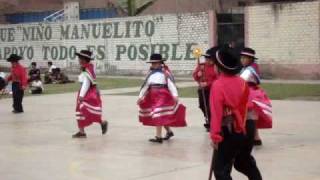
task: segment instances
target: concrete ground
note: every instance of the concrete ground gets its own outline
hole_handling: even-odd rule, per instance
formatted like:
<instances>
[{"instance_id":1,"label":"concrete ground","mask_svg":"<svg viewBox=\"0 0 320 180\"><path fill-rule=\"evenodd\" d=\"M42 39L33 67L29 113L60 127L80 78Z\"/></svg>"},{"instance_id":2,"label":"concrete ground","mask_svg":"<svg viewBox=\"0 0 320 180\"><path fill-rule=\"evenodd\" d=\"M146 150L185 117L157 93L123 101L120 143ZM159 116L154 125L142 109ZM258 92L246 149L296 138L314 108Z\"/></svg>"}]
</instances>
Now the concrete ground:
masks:
<instances>
[{"instance_id":1,"label":"concrete ground","mask_svg":"<svg viewBox=\"0 0 320 180\"><path fill-rule=\"evenodd\" d=\"M75 102L75 94L68 94L37 96L24 98L25 113L16 115L11 113L11 99L0 99L0 180L7 180L154 180L194 180L207 179L212 150L207 134L202 126L203 119L197 105L197 99L181 99L187 107L187 116L189 127L175 130L175 136L172 140L161 145L148 143L147 139L154 136L154 128L144 127L138 122L137 117L136 97L104 95L104 118L108 120L110 124L108 134L102 137L99 125L93 125L87 129L88 139L72 139L71 135L77 130L74 116ZM254 153L265 180L320 180L320 174L320 130L320 110L319 112L320 102L292 101L273 101L275 127L271 130L261 131L264 146L255 150ZM245 180L246 178L233 170L233 176L235 180Z\"/></svg>"}]
</instances>

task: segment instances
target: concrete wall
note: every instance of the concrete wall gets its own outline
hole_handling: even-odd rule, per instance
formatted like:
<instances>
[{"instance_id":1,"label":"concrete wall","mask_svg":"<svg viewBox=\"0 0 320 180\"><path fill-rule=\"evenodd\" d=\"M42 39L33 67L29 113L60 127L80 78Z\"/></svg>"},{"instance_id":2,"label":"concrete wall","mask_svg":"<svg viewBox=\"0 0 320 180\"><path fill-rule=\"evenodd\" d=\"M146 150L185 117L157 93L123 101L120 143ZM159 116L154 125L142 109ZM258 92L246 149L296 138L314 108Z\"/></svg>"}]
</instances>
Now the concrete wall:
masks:
<instances>
[{"instance_id":1,"label":"concrete wall","mask_svg":"<svg viewBox=\"0 0 320 180\"><path fill-rule=\"evenodd\" d=\"M9 25L4 25L0 26L0 65L5 66L10 65L4 61L11 53L17 53L22 55L26 59L23 61L27 66L34 60L43 67L49 59L59 66L65 68L70 71L78 70L78 63L74 53L83 49L91 49L96 55L96 59L97 71L102 74L138 74L146 71L148 67L145 62L149 57L152 52L157 52L162 54L172 69L178 74L190 74L194 67L196 62L192 55L192 48L197 47L207 49L214 39L212 35L214 30L210 30L213 26L213 13L204 13L172 14L106 19L100 20L80 21L72 23L52 23L48 24L44 23Z\"/></svg>"},{"instance_id":2,"label":"concrete wall","mask_svg":"<svg viewBox=\"0 0 320 180\"><path fill-rule=\"evenodd\" d=\"M263 73L265 77L274 78L307 79L320 79L320 48L319 44L320 20L319 18L320 8L319 0L312 2L289 3L277 4L267 4L247 7L245 11L246 23L246 46L252 47L257 51L258 61L261 64Z\"/></svg>"}]
</instances>

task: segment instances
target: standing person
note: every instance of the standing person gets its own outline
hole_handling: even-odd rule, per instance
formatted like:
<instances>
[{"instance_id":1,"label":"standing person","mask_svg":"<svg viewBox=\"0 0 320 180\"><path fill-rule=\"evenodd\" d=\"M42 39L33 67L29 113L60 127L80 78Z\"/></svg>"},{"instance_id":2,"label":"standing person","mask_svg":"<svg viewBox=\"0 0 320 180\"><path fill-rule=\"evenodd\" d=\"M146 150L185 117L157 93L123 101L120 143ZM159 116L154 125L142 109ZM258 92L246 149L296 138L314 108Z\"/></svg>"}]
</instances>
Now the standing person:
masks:
<instances>
[{"instance_id":1,"label":"standing person","mask_svg":"<svg viewBox=\"0 0 320 180\"><path fill-rule=\"evenodd\" d=\"M272 113L271 104L270 100L263 89L259 87L261 81L260 76L259 68L256 62L255 62L257 58L255 56L255 50L248 48L244 48L241 53L241 62L244 68L243 69L240 76L246 81L249 87L250 92L247 117L248 135L253 138L253 144L257 146L262 145L262 141L259 133L258 128L272 128Z\"/></svg>"},{"instance_id":2,"label":"standing person","mask_svg":"<svg viewBox=\"0 0 320 180\"><path fill-rule=\"evenodd\" d=\"M79 131L71 137L76 138L86 138L86 134L84 128L90 125L95 122L101 124L102 134L105 134L107 131L107 125L108 125L107 121L102 121L102 103L100 94L97 88L96 77L94 67L95 66L89 62L93 59L91 51L85 50L81 50L80 53L76 53L79 59L79 63L81 67L81 73L79 76L79 82L81 83L81 87L78 94L77 99L76 113Z\"/></svg>"},{"instance_id":3,"label":"standing person","mask_svg":"<svg viewBox=\"0 0 320 180\"><path fill-rule=\"evenodd\" d=\"M37 68L37 66L36 62L32 62L31 65L31 69L29 71L29 78L28 82L30 83L35 80L41 80L41 76L40 69Z\"/></svg>"},{"instance_id":4,"label":"standing person","mask_svg":"<svg viewBox=\"0 0 320 180\"><path fill-rule=\"evenodd\" d=\"M150 61L146 62L151 64L150 70L142 87L140 91L139 98L137 103L139 107L139 119L142 124L148 126L156 126L156 137L150 140L150 142L161 143L165 140L168 140L175 135L174 134L170 127L182 127L186 126L185 115L185 106L181 104L178 100L178 92L172 78L172 74L168 74L169 71L163 67L163 60L161 54L151 54ZM164 138L162 136L162 127L164 127L167 132Z\"/></svg>"},{"instance_id":5,"label":"standing person","mask_svg":"<svg viewBox=\"0 0 320 180\"><path fill-rule=\"evenodd\" d=\"M247 147L248 140L246 134L246 126L245 128L247 107L249 92L246 82L237 75L241 69L240 61L233 54L231 48L224 48L217 51L216 56L215 63L219 73L218 78L213 84L210 97L211 109L211 125L210 134L213 144L214 149L213 166L213 170L216 180L231 180L232 165L239 171L247 176L249 180L261 180L262 178L250 150Z\"/></svg>"},{"instance_id":6,"label":"standing person","mask_svg":"<svg viewBox=\"0 0 320 180\"><path fill-rule=\"evenodd\" d=\"M198 91L199 107L202 111L204 115L205 119L205 123L204 126L207 130L209 133L210 129L210 118L211 120L210 105L209 100L211 88L212 83L217 79L217 74L215 70L214 60L215 58L215 54L218 48L219 47L212 47L206 51L206 54L204 55L205 59L205 62L199 62L193 73L193 77L194 79L198 84Z\"/></svg>"},{"instance_id":7,"label":"standing person","mask_svg":"<svg viewBox=\"0 0 320 180\"><path fill-rule=\"evenodd\" d=\"M22 61L22 57L15 54L11 54L7 61L11 63L11 72L9 76L8 76L6 80L8 81L12 81L13 104L13 113L22 113L24 112L22 103L24 94L24 90L25 90L28 84L28 80L27 75L26 68L22 66L19 62L21 59Z\"/></svg>"}]
</instances>

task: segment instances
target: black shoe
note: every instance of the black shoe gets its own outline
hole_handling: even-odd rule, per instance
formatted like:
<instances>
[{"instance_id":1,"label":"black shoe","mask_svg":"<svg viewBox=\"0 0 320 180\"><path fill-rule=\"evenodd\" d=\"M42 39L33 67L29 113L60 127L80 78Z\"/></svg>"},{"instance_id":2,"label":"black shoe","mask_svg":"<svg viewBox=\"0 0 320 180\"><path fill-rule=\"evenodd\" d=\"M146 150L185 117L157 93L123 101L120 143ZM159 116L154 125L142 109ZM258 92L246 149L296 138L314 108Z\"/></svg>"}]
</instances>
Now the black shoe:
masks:
<instances>
[{"instance_id":1,"label":"black shoe","mask_svg":"<svg viewBox=\"0 0 320 180\"><path fill-rule=\"evenodd\" d=\"M210 124L206 123L205 122L204 127L205 127L207 132L210 132Z\"/></svg>"},{"instance_id":2,"label":"black shoe","mask_svg":"<svg viewBox=\"0 0 320 180\"><path fill-rule=\"evenodd\" d=\"M23 113L23 111L19 111L13 110L12 113L16 114Z\"/></svg>"},{"instance_id":3,"label":"black shoe","mask_svg":"<svg viewBox=\"0 0 320 180\"><path fill-rule=\"evenodd\" d=\"M162 143L163 141L163 139L156 136L154 139L150 139L149 141L151 142L158 143Z\"/></svg>"},{"instance_id":4,"label":"black shoe","mask_svg":"<svg viewBox=\"0 0 320 180\"><path fill-rule=\"evenodd\" d=\"M174 134L173 132L167 132L166 136L162 139L164 140L168 140L175 135Z\"/></svg>"},{"instance_id":5,"label":"black shoe","mask_svg":"<svg viewBox=\"0 0 320 180\"><path fill-rule=\"evenodd\" d=\"M109 122L105 121L101 123L102 134L104 135L104 133L105 135L108 129L108 123Z\"/></svg>"},{"instance_id":6,"label":"black shoe","mask_svg":"<svg viewBox=\"0 0 320 180\"><path fill-rule=\"evenodd\" d=\"M77 133L73 135L72 134L72 138L86 138L87 137L85 133L79 132Z\"/></svg>"},{"instance_id":7,"label":"black shoe","mask_svg":"<svg viewBox=\"0 0 320 180\"><path fill-rule=\"evenodd\" d=\"M254 146L262 146L262 141L260 140L254 140Z\"/></svg>"}]
</instances>

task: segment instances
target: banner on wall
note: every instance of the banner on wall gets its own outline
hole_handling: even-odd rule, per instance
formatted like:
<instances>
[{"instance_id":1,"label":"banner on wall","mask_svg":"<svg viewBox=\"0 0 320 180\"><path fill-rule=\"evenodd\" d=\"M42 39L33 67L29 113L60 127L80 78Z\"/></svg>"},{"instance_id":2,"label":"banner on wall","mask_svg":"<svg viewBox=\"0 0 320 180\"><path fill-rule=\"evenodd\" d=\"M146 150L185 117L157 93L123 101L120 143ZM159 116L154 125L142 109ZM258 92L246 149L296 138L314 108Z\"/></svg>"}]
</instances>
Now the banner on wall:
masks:
<instances>
[{"instance_id":1,"label":"banner on wall","mask_svg":"<svg viewBox=\"0 0 320 180\"><path fill-rule=\"evenodd\" d=\"M76 60L75 52L85 49L93 51L100 65L107 63L117 65L121 69L122 62L128 63L126 69L131 64L133 68L137 68L137 62L143 62L147 60L151 53L161 53L169 63L179 65L180 62L193 61L192 50L195 47L200 47L207 48L209 43L209 28L208 24L209 18L208 13L195 13L191 14L171 15L146 16L125 18L119 18L88 21L80 21L72 23L38 23L28 24L6 25L0 26L0 62L6 59L10 54L15 53L23 56L25 60L40 61L72 61Z\"/></svg>"}]
</instances>

